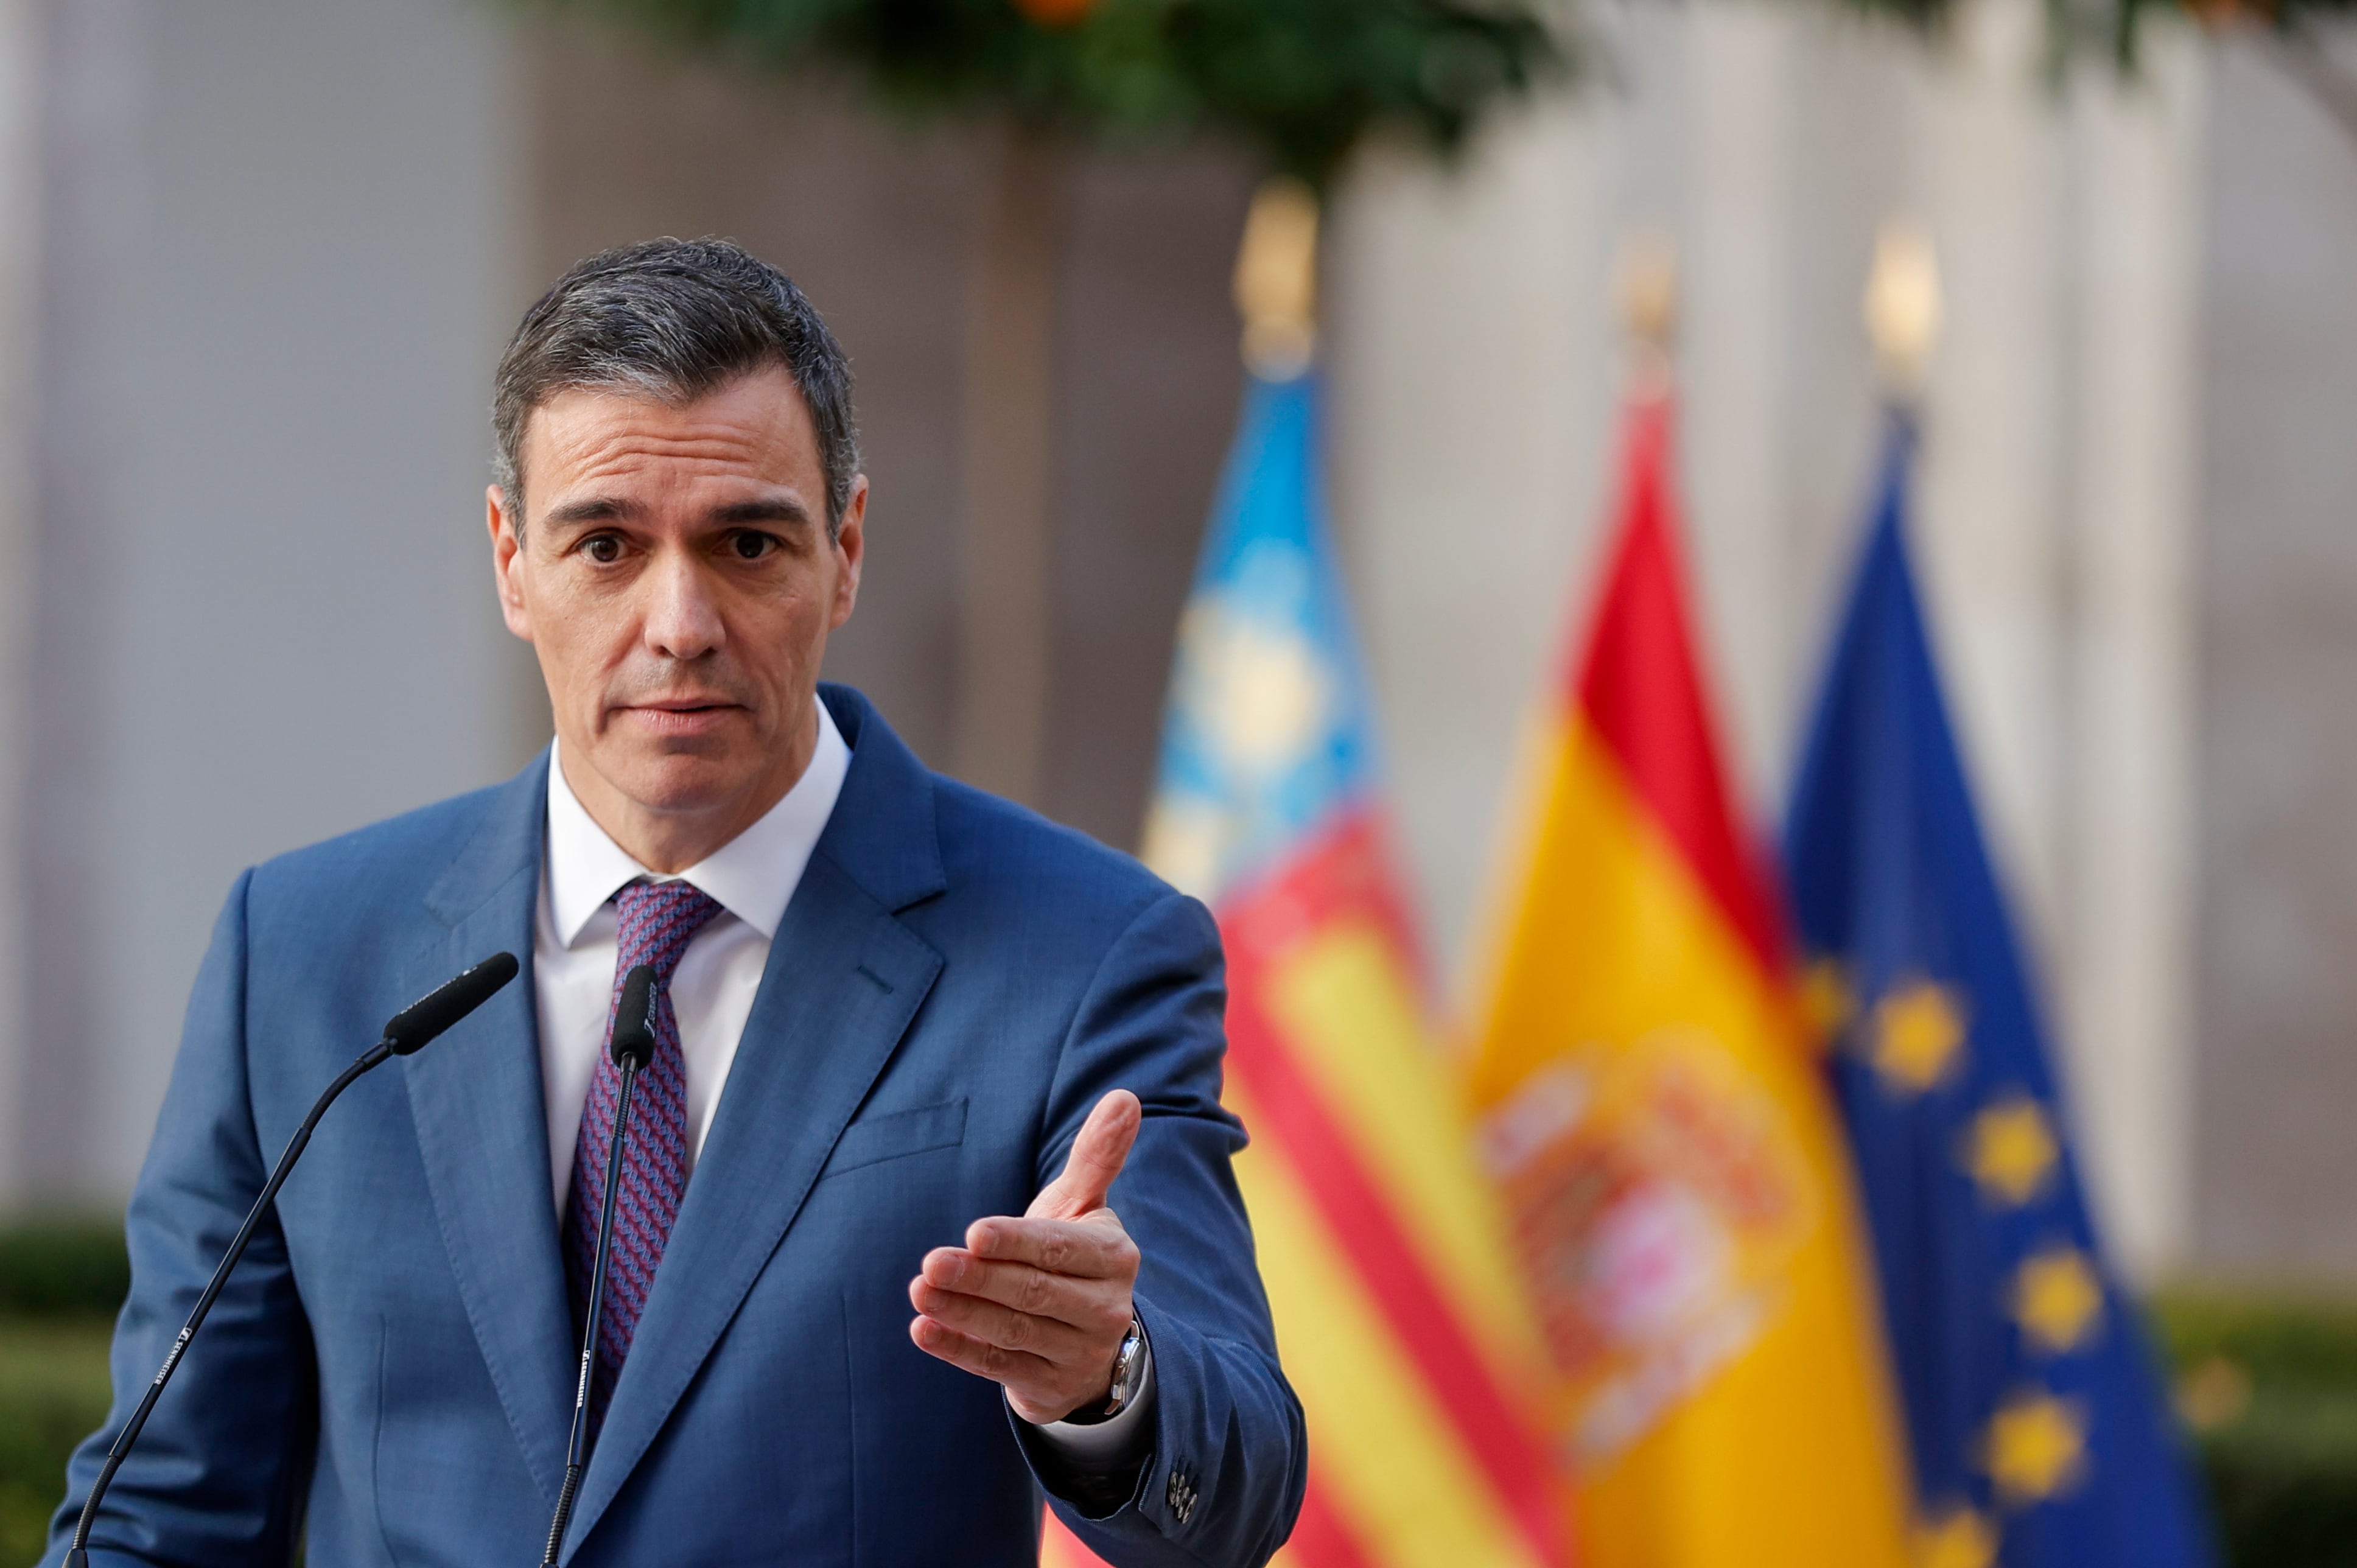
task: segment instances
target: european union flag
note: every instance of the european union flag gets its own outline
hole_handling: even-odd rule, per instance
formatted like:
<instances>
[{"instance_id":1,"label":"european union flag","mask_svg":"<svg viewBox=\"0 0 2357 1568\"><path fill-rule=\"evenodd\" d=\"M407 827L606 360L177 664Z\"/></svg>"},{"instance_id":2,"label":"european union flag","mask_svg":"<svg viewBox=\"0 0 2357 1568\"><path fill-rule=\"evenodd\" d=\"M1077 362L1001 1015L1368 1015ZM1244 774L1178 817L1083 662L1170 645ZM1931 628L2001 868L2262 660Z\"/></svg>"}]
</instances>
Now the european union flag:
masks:
<instances>
[{"instance_id":1,"label":"european union flag","mask_svg":"<svg viewBox=\"0 0 2357 1568\"><path fill-rule=\"evenodd\" d=\"M1903 1395L1921 1516L1919 1562L1964 1568L2193 1568L2212 1560L2209 1538L2133 1305L2103 1260L2072 1157L2045 1037L2005 905L1991 870L1941 693L1907 555L1904 518L1913 440L1908 421L1894 415L1876 512L1794 791L1785 846L1798 926L1811 960L1810 994L1839 1042L1831 1058L1878 1255L1889 1334Z\"/></svg>"}]
</instances>

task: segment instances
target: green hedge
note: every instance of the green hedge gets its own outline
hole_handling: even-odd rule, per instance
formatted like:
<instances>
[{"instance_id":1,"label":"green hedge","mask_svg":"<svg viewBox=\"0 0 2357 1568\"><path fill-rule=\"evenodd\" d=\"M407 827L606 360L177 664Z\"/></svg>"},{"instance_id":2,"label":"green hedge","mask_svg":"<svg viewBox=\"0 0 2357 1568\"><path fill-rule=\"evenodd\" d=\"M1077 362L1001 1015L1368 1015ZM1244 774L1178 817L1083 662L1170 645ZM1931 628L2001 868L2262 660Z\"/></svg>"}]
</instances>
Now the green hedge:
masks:
<instances>
[{"instance_id":1,"label":"green hedge","mask_svg":"<svg viewBox=\"0 0 2357 1568\"><path fill-rule=\"evenodd\" d=\"M0 1318L0 1563L11 1566L36 1562L45 1543L48 1519L63 1490L63 1466L73 1446L103 1421L109 1406L106 1358L111 1324L105 1316L80 1318Z\"/></svg>"},{"instance_id":2,"label":"green hedge","mask_svg":"<svg viewBox=\"0 0 2357 1568\"><path fill-rule=\"evenodd\" d=\"M2237 1568L2288 1568L2357 1563L2357 1301L2299 1294L2181 1290L2165 1294L2156 1305L2157 1326L2177 1377L2179 1402L2193 1426L2228 1561Z\"/></svg>"},{"instance_id":3,"label":"green hedge","mask_svg":"<svg viewBox=\"0 0 2357 1568\"><path fill-rule=\"evenodd\" d=\"M113 1316L128 1288L129 1273L118 1217L45 1216L0 1224L0 1565L35 1562L46 1542L48 1516L60 1498L64 1463L72 1447L104 1419L109 1402L106 1358Z\"/></svg>"},{"instance_id":4,"label":"green hedge","mask_svg":"<svg viewBox=\"0 0 2357 1568\"><path fill-rule=\"evenodd\" d=\"M118 1216L48 1216L0 1224L0 1316L48 1318L112 1316L127 1294L130 1273Z\"/></svg>"},{"instance_id":5,"label":"green hedge","mask_svg":"<svg viewBox=\"0 0 2357 1568\"><path fill-rule=\"evenodd\" d=\"M2357 1296L2342 1299L2294 1294L2178 1290L2161 1295L2153 1314L2201 1456L2230 1568L2312 1568L2357 1562ZM103 1419L107 1402L105 1355L111 1319L127 1287L128 1272L115 1219L48 1219L0 1226L0 1564L33 1561L40 1549L70 1448Z\"/></svg>"}]
</instances>

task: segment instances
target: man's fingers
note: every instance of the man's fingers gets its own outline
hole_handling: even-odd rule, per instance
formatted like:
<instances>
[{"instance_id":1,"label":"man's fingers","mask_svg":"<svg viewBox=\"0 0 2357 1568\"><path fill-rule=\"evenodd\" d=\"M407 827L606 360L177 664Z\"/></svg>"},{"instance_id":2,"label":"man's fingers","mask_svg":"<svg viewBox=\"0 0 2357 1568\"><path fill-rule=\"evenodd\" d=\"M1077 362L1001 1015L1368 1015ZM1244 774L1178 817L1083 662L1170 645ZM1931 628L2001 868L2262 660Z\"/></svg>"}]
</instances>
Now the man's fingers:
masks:
<instances>
[{"instance_id":1,"label":"man's fingers","mask_svg":"<svg viewBox=\"0 0 2357 1568\"><path fill-rule=\"evenodd\" d=\"M1048 1316L1022 1312L979 1296L942 1289L920 1277L910 1283L909 1300L920 1313L968 1337L1006 1350L1028 1353L1061 1367L1093 1357L1096 1338L1078 1327Z\"/></svg>"},{"instance_id":2,"label":"man's fingers","mask_svg":"<svg viewBox=\"0 0 2357 1568\"><path fill-rule=\"evenodd\" d=\"M1127 1325L1132 1309L1128 1283L1118 1277L1082 1278L1049 1272L1030 1264L978 1258L964 1249L937 1249L924 1259L919 1283L939 1291L979 1298L1026 1315L1051 1318L1085 1332L1118 1335Z\"/></svg>"},{"instance_id":3,"label":"man's fingers","mask_svg":"<svg viewBox=\"0 0 2357 1568\"><path fill-rule=\"evenodd\" d=\"M1138 1250L1109 1210L1100 1209L1090 1219L985 1218L969 1225L963 1250L979 1259L1021 1264L1080 1279L1134 1280L1138 1263Z\"/></svg>"},{"instance_id":4,"label":"man's fingers","mask_svg":"<svg viewBox=\"0 0 2357 1568\"><path fill-rule=\"evenodd\" d=\"M1111 1185L1120 1174L1137 1134L1142 1117L1140 1102L1131 1090L1116 1089L1104 1095L1092 1110L1077 1136L1062 1173L1038 1195L1027 1210L1027 1217L1071 1219L1103 1207Z\"/></svg>"},{"instance_id":5,"label":"man's fingers","mask_svg":"<svg viewBox=\"0 0 2357 1568\"><path fill-rule=\"evenodd\" d=\"M1045 1359L1024 1352L1008 1350L963 1333L930 1316L920 1316L911 1320L910 1337L920 1349L968 1372L1005 1384L1010 1381L1044 1384L1055 1378L1055 1369Z\"/></svg>"}]
</instances>

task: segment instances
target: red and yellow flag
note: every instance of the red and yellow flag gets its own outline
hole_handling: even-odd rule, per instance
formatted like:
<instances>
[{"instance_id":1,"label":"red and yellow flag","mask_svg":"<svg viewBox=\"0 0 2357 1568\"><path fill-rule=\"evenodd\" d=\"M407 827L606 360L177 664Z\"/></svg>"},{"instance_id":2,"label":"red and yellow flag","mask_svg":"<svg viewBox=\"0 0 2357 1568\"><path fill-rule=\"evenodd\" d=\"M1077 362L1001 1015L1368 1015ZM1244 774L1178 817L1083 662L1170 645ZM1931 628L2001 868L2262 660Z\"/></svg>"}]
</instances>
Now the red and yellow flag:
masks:
<instances>
[{"instance_id":1,"label":"red and yellow flag","mask_svg":"<svg viewBox=\"0 0 2357 1568\"><path fill-rule=\"evenodd\" d=\"M1578 1471L1586 1562L1601 1568L1899 1568L1905 1561L1903 1457L1839 1133L1798 1016L1775 900L1732 809L1691 637L1669 493L1667 402L1649 397L1630 411L1621 513L1595 625L1549 710L1533 767L1534 806L1508 865L1512 876L1468 1072L1486 1160L1505 1200L1552 1360L1545 1420L1561 1452Z\"/></svg>"}]
</instances>

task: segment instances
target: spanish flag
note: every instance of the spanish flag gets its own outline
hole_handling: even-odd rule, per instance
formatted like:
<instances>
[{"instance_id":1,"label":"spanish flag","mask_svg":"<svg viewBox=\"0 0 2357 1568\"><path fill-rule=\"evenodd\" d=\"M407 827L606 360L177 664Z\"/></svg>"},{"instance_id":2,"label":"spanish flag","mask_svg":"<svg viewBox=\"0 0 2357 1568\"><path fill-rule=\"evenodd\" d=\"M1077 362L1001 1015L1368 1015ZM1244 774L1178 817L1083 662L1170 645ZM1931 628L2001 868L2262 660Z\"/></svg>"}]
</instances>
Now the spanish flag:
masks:
<instances>
[{"instance_id":1,"label":"spanish flag","mask_svg":"<svg viewBox=\"0 0 2357 1568\"><path fill-rule=\"evenodd\" d=\"M1669 485L1670 411L1665 397L1643 395L1628 411L1621 508L1598 613L1582 652L1555 695L1532 766L1533 793L1468 1069L1484 1157L1504 1199L1552 1358L1544 1422L1578 1476L1585 1559L1598 1568L1894 1568L1905 1563L1904 1458L1840 1133L1788 979L1787 947L1768 876L1736 823L1689 627Z\"/></svg>"}]
</instances>

